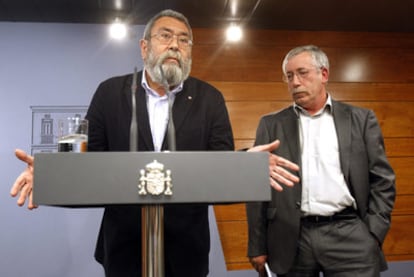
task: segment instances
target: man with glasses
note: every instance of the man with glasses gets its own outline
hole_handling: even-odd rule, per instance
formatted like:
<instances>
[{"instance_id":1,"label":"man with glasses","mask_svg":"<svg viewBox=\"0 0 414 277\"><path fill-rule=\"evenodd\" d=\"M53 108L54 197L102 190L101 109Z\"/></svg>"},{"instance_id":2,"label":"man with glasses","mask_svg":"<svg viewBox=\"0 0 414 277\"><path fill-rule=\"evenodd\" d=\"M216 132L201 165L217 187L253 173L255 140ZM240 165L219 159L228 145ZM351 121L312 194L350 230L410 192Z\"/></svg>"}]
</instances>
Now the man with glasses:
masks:
<instances>
[{"instance_id":1,"label":"man with glasses","mask_svg":"<svg viewBox=\"0 0 414 277\"><path fill-rule=\"evenodd\" d=\"M379 276L379 272L386 269L386 263L381 248L390 226L391 217L395 196L395 175L387 159L380 127L373 111L338 102L332 99L326 88L329 76L329 62L325 53L316 46L308 45L292 49L285 57L282 65L285 81L294 101L293 105L279 112L263 116L257 129L256 144L263 144L271 141L277 137L284 143L274 152L300 165L300 173L301 181L292 188L288 188L279 193L272 192L272 201L264 203L252 203L247 205L247 211L249 231L248 255L253 266L262 276L266 276L266 265L280 276L318 277L321 271L326 276Z\"/></svg>"},{"instance_id":2,"label":"man with glasses","mask_svg":"<svg viewBox=\"0 0 414 277\"><path fill-rule=\"evenodd\" d=\"M141 53L144 63L144 70L138 73L138 85L136 99L138 130L138 151L162 151L168 148L166 137L169 114L168 109L169 94L174 99L173 111L176 134L176 151L230 151L234 149L232 131L224 99L221 93L209 84L189 76L191 68L192 32L187 19L181 14L171 10L164 10L152 18L146 26L143 37L140 41ZM208 275L210 241L208 215L208 205L207 204L164 205L165 277L204 277ZM130 75L111 78L101 83L94 95L86 116L89 121L89 132L88 151L129 151L129 135L132 110L131 91L134 76ZM95 257L103 266L107 277L141 276L141 207L137 205L129 206L110 206L105 209L97 244ZM32 200L33 158L20 151L16 151L17 157L28 164L27 168L16 180L11 190L12 197L19 195L17 202L21 207L28 199L28 209L36 208ZM277 190L282 190L281 183L290 186L299 179L284 168L297 171L298 166L276 155L269 155L270 183ZM251 151L269 151L278 146L278 141L271 144L256 147ZM166 88L170 91L167 95Z\"/></svg>"}]
</instances>

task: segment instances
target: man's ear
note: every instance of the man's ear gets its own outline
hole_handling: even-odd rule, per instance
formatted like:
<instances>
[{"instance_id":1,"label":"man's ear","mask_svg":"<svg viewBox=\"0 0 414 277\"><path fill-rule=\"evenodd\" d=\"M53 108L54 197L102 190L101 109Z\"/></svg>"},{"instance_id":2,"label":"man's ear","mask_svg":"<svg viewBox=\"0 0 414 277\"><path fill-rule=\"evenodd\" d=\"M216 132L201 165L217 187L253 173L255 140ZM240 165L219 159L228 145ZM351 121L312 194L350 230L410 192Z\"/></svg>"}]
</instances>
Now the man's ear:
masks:
<instances>
[{"instance_id":1,"label":"man's ear","mask_svg":"<svg viewBox=\"0 0 414 277\"><path fill-rule=\"evenodd\" d=\"M327 83L329 78L329 70L327 68L323 68L321 69L322 77L322 81L323 83Z\"/></svg>"},{"instance_id":2,"label":"man's ear","mask_svg":"<svg viewBox=\"0 0 414 277\"><path fill-rule=\"evenodd\" d=\"M141 39L140 42L141 56L143 60L145 60L147 56L148 50L148 41L144 39Z\"/></svg>"}]
</instances>

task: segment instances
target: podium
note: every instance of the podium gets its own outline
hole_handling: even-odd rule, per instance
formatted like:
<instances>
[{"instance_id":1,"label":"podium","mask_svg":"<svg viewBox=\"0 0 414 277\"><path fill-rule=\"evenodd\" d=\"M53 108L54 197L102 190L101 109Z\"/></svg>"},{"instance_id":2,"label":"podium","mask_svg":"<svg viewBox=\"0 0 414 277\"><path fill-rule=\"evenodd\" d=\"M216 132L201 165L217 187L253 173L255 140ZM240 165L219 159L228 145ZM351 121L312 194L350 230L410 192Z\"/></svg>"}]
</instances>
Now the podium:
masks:
<instances>
[{"instance_id":1,"label":"podium","mask_svg":"<svg viewBox=\"0 0 414 277\"><path fill-rule=\"evenodd\" d=\"M35 204L62 207L104 207L110 205L132 204L154 206L165 204L194 203L216 204L261 201L269 201L271 196L269 181L268 162L268 152L235 152L231 151L185 152L173 152L98 152L76 153L38 153L34 155L34 174L33 195ZM151 240L150 244L163 245L163 237L154 225L159 226L162 215L152 213L150 208L148 216L152 221L142 227L143 240ZM163 257L149 257L142 255L149 259L142 264L144 269L146 263L155 263L158 269L163 272ZM160 255L152 250L150 255ZM163 276L162 272L153 276Z\"/></svg>"}]
</instances>

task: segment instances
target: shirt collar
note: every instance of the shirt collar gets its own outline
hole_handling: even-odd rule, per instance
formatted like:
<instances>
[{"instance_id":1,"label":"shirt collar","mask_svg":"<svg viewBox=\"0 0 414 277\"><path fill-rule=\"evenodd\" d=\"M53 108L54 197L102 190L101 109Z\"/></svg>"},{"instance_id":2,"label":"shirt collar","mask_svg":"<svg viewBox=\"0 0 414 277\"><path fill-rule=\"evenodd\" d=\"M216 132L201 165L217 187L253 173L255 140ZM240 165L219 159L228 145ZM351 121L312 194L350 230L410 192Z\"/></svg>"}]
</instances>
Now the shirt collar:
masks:
<instances>
[{"instance_id":1,"label":"shirt collar","mask_svg":"<svg viewBox=\"0 0 414 277\"><path fill-rule=\"evenodd\" d=\"M142 79L141 84L144 89L145 89L146 93L151 95L154 96L160 97L160 95L154 90L149 86L146 77L146 73L145 75L146 70L143 70L142 73ZM175 95L181 91L183 90L183 83L182 81L179 85L169 92L171 93L174 95Z\"/></svg>"},{"instance_id":2,"label":"shirt collar","mask_svg":"<svg viewBox=\"0 0 414 277\"><path fill-rule=\"evenodd\" d=\"M332 114L332 99L329 93L328 92L328 97L326 102L324 105L314 116L318 116L322 114L322 113L326 111ZM293 109L297 116L301 115L299 114L309 115L309 113L303 108L295 103L293 105Z\"/></svg>"}]
</instances>

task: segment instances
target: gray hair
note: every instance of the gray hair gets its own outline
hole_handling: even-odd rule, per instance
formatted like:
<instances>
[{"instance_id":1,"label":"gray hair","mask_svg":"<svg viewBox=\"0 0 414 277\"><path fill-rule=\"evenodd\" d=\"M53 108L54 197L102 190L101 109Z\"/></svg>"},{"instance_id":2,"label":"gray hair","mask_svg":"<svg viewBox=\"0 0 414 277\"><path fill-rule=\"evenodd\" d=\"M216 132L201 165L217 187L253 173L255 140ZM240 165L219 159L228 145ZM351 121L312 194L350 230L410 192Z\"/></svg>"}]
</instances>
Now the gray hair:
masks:
<instances>
[{"instance_id":1,"label":"gray hair","mask_svg":"<svg viewBox=\"0 0 414 277\"><path fill-rule=\"evenodd\" d=\"M290 59L295 56L304 52L306 52L310 53L313 61L314 66L320 69L321 68L326 68L329 72L329 61L327 55L318 47L314 45L307 45L303 46L300 46L293 49L288 52L285 57L282 63L282 69L285 76L286 74L286 66L289 60Z\"/></svg>"},{"instance_id":2,"label":"gray hair","mask_svg":"<svg viewBox=\"0 0 414 277\"><path fill-rule=\"evenodd\" d=\"M160 12L151 18L146 25L145 29L144 30L143 39L148 40L151 38L151 32L154 25L156 21L162 17L169 17L174 18L181 22L185 24L189 31L189 34L191 41L193 38L191 27L188 20L184 15L180 13L170 9L167 9Z\"/></svg>"}]
</instances>

